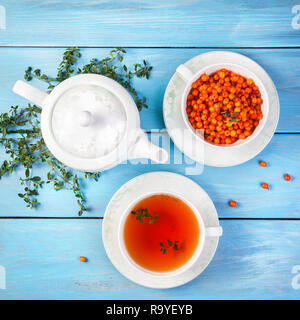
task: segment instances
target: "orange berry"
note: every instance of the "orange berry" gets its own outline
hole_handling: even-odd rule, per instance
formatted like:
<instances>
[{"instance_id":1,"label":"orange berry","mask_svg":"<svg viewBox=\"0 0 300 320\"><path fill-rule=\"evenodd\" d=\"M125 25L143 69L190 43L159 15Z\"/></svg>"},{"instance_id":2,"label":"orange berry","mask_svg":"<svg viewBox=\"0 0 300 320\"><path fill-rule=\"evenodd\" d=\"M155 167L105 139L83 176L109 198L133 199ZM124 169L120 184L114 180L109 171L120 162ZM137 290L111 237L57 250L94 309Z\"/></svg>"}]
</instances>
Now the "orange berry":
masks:
<instances>
[{"instance_id":1,"label":"orange berry","mask_svg":"<svg viewBox=\"0 0 300 320\"><path fill-rule=\"evenodd\" d=\"M263 182L261 185L262 188L265 189L269 189L269 185L267 183Z\"/></svg>"},{"instance_id":2,"label":"orange berry","mask_svg":"<svg viewBox=\"0 0 300 320\"><path fill-rule=\"evenodd\" d=\"M230 138L226 138L225 141L226 144L231 144L232 142Z\"/></svg>"},{"instance_id":3,"label":"orange berry","mask_svg":"<svg viewBox=\"0 0 300 320\"><path fill-rule=\"evenodd\" d=\"M285 174L284 177L284 178L286 181L290 181L291 180L291 176L289 174Z\"/></svg>"},{"instance_id":4,"label":"orange berry","mask_svg":"<svg viewBox=\"0 0 300 320\"><path fill-rule=\"evenodd\" d=\"M248 85L252 85L253 83L253 81L250 77L248 80L247 78L247 83Z\"/></svg>"},{"instance_id":5,"label":"orange berry","mask_svg":"<svg viewBox=\"0 0 300 320\"><path fill-rule=\"evenodd\" d=\"M84 256L80 256L80 258L79 258L81 262L86 262L87 260Z\"/></svg>"},{"instance_id":6,"label":"orange berry","mask_svg":"<svg viewBox=\"0 0 300 320\"><path fill-rule=\"evenodd\" d=\"M232 200L229 202L229 204L231 207L235 207L237 205L236 201Z\"/></svg>"},{"instance_id":7,"label":"orange berry","mask_svg":"<svg viewBox=\"0 0 300 320\"><path fill-rule=\"evenodd\" d=\"M221 79L224 79L225 77L225 73L221 71L218 73L218 74Z\"/></svg>"},{"instance_id":8,"label":"orange berry","mask_svg":"<svg viewBox=\"0 0 300 320\"><path fill-rule=\"evenodd\" d=\"M194 96L197 96L199 93L200 92L196 89L195 88L192 92L193 97Z\"/></svg>"},{"instance_id":9,"label":"orange berry","mask_svg":"<svg viewBox=\"0 0 300 320\"><path fill-rule=\"evenodd\" d=\"M259 162L260 166L265 167L267 166L267 163L264 161L260 161L260 164Z\"/></svg>"}]
</instances>

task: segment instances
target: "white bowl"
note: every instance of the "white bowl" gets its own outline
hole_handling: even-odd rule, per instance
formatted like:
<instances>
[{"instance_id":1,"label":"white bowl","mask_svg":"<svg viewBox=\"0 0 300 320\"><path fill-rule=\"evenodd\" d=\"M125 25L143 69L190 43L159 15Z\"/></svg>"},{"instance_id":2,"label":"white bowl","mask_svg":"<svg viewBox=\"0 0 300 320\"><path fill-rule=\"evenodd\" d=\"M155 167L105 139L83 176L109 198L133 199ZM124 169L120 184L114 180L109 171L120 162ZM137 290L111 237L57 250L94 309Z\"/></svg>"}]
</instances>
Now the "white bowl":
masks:
<instances>
[{"instance_id":1,"label":"white bowl","mask_svg":"<svg viewBox=\"0 0 300 320\"><path fill-rule=\"evenodd\" d=\"M203 165L219 167L225 167L238 165L247 161L254 157L265 148L272 138L278 123L280 110L279 100L276 88L272 80L265 70L257 63L251 59L243 55L229 51L211 51L196 56L184 63L183 67L180 66L172 77L168 85L164 96L163 109L164 119L167 130L175 145L187 156ZM187 94L193 80L198 78L201 73L206 72L210 73L222 67L226 67L244 76L253 78L260 90L263 98L263 116L258 127L251 136L242 141L239 141L232 145L220 146L204 141L203 137L197 136L185 117L185 106L186 98L182 98Z\"/></svg>"},{"instance_id":2,"label":"white bowl","mask_svg":"<svg viewBox=\"0 0 300 320\"><path fill-rule=\"evenodd\" d=\"M242 145L244 145L257 138L259 134L263 129L266 123L268 117L269 109L269 100L267 92L262 82L256 74L242 66L236 64L228 63L219 63L217 64L212 64L200 69L197 73L193 74L185 65L181 65L177 68L176 72L186 81L186 85L182 97L181 106L181 110L182 116L186 125L198 139L200 139L206 144L208 144L214 148L237 148ZM235 143L228 145L218 145L206 141L203 135L199 134L199 130L195 130L190 123L187 115L186 108L187 97L192 87L192 83L198 79L201 75L205 73L208 75L210 75L223 68L224 68L248 79L249 78L253 79L257 87L259 88L263 102L261 106L261 109L263 116L258 125L250 136L245 139L238 139Z\"/></svg>"}]
</instances>

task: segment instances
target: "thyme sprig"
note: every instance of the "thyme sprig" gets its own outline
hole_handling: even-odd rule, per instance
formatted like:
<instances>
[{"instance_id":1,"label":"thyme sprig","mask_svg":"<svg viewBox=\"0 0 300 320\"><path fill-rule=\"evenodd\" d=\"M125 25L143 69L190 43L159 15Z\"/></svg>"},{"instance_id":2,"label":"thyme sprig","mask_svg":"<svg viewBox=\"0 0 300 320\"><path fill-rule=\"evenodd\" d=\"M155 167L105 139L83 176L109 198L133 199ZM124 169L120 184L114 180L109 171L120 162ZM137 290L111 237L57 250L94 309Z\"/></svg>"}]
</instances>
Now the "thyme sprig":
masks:
<instances>
[{"instance_id":1,"label":"thyme sprig","mask_svg":"<svg viewBox=\"0 0 300 320\"><path fill-rule=\"evenodd\" d=\"M12 173L19 167L24 167L24 177L20 177L20 182L24 189L23 193L18 193L18 196L24 200L28 208L36 208L39 204L38 199L39 191L45 184L52 184L55 190L67 189L72 191L77 201L79 208L78 214L81 215L87 210L85 197L82 191L82 179L92 179L97 181L100 176L100 172L89 172L81 173L70 169L57 160L48 150L42 137L40 126L40 118L41 108L35 105L30 104L26 107L12 106L8 112L0 114L0 144L4 147L7 157L0 166L0 179L4 176ZM47 83L49 93L58 84L64 80L75 74L88 73L95 73L107 76L119 82L124 87L131 92L137 104L138 109L147 108L146 99L140 97L132 85L131 80L135 77L148 79L152 68L144 60L142 64L133 64L133 71L129 71L128 67L122 63L125 50L121 48L114 49L110 52L108 57L101 60L93 59L88 64L76 69L75 66L81 56L79 48L67 48L63 55L63 58L58 67L57 73L55 77L51 77L45 74L39 69L27 68L24 76L25 80L30 81L34 78ZM33 173L35 167L42 163L46 164L49 168L45 177L41 177Z\"/></svg>"},{"instance_id":2,"label":"thyme sprig","mask_svg":"<svg viewBox=\"0 0 300 320\"><path fill-rule=\"evenodd\" d=\"M176 240L175 241L167 240L167 245L166 245L162 242L160 242L160 248L161 246L160 251L164 254L166 254L168 249L171 247L172 248L177 251L179 250L178 243L180 242Z\"/></svg>"},{"instance_id":3,"label":"thyme sprig","mask_svg":"<svg viewBox=\"0 0 300 320\"><path fill-rule=\"evenodd\" d=\"M231 116L231 113L228 110L224 111L223 111L220 113L227 117L226 122L235 123L239 121L241 120L239 119L237 119L237 118L239 114L239 112L234 112Z\"/></svg>"},{"instance_id":4,"label":"thyme sprig","mask_svg":"<svg viewBox=\"0 0 300 320\"><path fill-rule=\"evenodd\" d=\"M136 220L140 221L142 223L144 222L144 218L149 219L147 218L151 218L148 220L149 224L153 224L158 218L158 214L156 213L155 213L151 215L148 210L147 208L141 208L136 211L132 210L131 213L132 214L136 216Z\"/></svg>"},{"instance_id":5,"label":"thyme sprig","mask_svg":"<svg viewBox=\"0 0 300 320\"><path fill-rule=\"evenodd\" d=\"M134 78L144 78L149 79L152 68L144 59L142 63L137 63L133 64L132 70L123 63L124 57L126 50L122 48L117 48L110 51L108 57L104 58L100 60L96 59L91 59L89 63L81 67L78 67L76 71L73 66L81 56L80 52L78 48L68 48L63 55L63 59L59 66L56 77L50 77L42 73L40 69L33 70L32 67L28 67L25 73L24 77L27 81L31 81L34 78L41 80L47 83L49 92L59 83L73 75L78 74L92 73L106 76L118 82L131 93L135 101L139 112L143 108L148 108L145 97L140 97L138 93L131 83Z\"/></svg>"}]
</instances>

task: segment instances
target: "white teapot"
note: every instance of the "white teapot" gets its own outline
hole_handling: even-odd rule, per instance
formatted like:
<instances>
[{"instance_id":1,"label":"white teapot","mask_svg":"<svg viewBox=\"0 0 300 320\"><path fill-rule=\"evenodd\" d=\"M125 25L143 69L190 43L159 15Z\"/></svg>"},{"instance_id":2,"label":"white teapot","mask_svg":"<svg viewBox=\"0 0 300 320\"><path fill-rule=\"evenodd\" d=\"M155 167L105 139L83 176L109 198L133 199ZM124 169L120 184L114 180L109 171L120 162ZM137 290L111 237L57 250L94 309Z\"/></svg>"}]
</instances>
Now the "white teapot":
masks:
<instances>
[{"instance_id":1,"label":"white teapot","mask_svg":"<svg viewBox=\"0 0 300 320\"><path fill-rule=\"evenodd\" d=\"M127 91L117 82L107 77L94 74L84 74L74 76L65 80L55 87L52 92L48 94L19 79L13 87L13 91L23 97L42 107L41 120L41 129L44 141L51 152L59 161L72 168L84 171L101 171L112 167L128 159L147 158L163 164L168 160L168 152L151 143L140 127L140 118L135 102Z\"/></svg>"}]
</instances>

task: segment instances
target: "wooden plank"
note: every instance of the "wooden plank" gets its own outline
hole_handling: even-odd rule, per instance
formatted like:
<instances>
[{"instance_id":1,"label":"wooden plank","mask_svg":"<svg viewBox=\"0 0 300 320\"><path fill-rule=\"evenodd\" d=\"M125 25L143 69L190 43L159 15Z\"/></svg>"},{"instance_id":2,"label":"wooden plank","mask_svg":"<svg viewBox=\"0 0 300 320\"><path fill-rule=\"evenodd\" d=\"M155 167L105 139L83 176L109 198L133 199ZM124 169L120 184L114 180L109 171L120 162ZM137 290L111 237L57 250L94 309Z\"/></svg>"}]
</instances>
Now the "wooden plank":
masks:
<instances>
[{"instance_id":1,"label":"wooden plank","mask_svg":"<svg viewBox=\"0 0 300 320\"><path fill-rule=\"evenodd\" d=\"M278 89L281 107L280 121L276 132L300 132L300 116L299 112L300 90L300 86L299 82L300 72L299 62L300 58L300 50L296 49L239 49L237 50L232 50L246 55L258 62L270 75ZM177 66L186 61L199 54L209 51L208 49L128 49L126 63L129 65L143 60L144 58L152 64L154 68L150 80L141 80L135 81L136 87L139 92L147 97L149 104L149 109L141 112L141 122L142 126L145 130L156 129L161 129L165 127L163 120L162 109L163 97L165 89ZM29 65L40 68L49 75L55 75L56 70L61 58L64 49L24 49L0 48L0 66L1 70L0 79L0 112L6 111L11 104L19 104L23 105L28 102L14 94L11 90L14 84L17 79L23 79L24 71ZM102 58L107 55L110 49L82 49L82 63L87 63L90 59L95 57ZM47 87L38 81L32 83L44 89Z\"/></svg>"},{"instance_id":2,"label":"wooden plank","mask_svg":"<svg viewBox=\"0 0 300 320\"><path fill-rule=\"evenodd\" d=\"M6 25L0 29L1 45L36 45L61 46L77 44L83 46L174 46L178 47L229 46L300 46L298 12L295 1L285 1L275 0L264 3L258 0L246 0L220 1L216 4L208 0L196 1L171 0L160 2L153 0L134 1L126 2L120 0L110 1L75 1L71 0L45 1L29 1L12 0L2 1L1 5L6 9ZM4 16L0 17L4 22Z\"/></svg>"},{"instance_id":3,"label":"wooden plank","mask_svg":"<svg viewBox=\"0 0 300 320\"><path fill-rule=\"evenodd\" d=\"M203 172L195 170L195 163L185 157L179 165L182 155L171 143L170 164L156 164L132 162L127 164L123 164L104 172L98 182L84 183L83 190L87 197L90 211L84 214L85 217L102 217L106 207L113 194L127 181L143 173L162 170L186 175L205 189L214 202L220 217L265 218L300 218L300 199L299 195L300 183L299 177L300 173L299 161L300 155L300 140L298 134L276 134L263 152L253 159L241 165L234 167L223 168L205 167ZM42 204L37 210L26 209L23 200L16 195L22 190L18 180L23 170L19 170L8 177L4 177L0 182L0 216L71 217L76 217L78 208L72 193L68 191L54 191L52 186L47 185L41 190L39 199ZM266 191L259 186L262 181L269 182L271 189ZM284 172L289 172L294 179L287 183L283 178ZM45 176L47 171L43 166L35 170L36 174ZM228 207L228 201L232 199L236 200L239 205L235 208ZM269 163L266 168L259 167L258 161L262 159ZM163 133L163 145L166 149L169 141L167 135ZM150 139L157 144L160 138L158 134L153 134Z\"/></svg>"},{"instance_id":4,"label":"wooden plank","mask_svg":"<svg viewBox=\"0 0 300 320\"><path fill-rule=\"evenodd\" d=\"M224 232L213 260L206 270L201 275L191 282L181 287L167 290L154 290L141 287L131 282L118 273L106 256L101 239L101 220L96 221L78 220L49 220L45 219L33 220L19 220L9 219L0 221L0 264L6 268L6 290L0 290L0 299L137 299L205 299L299 299L299 290L294 290L291 284L294 276L292 270L294 266L299 265L300 257L299 245L300 237L300 221L221 221ZM88 263L81 263L78 259L80 255L88 257Z\"/></svg>"}]
</instances>

